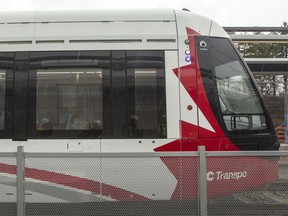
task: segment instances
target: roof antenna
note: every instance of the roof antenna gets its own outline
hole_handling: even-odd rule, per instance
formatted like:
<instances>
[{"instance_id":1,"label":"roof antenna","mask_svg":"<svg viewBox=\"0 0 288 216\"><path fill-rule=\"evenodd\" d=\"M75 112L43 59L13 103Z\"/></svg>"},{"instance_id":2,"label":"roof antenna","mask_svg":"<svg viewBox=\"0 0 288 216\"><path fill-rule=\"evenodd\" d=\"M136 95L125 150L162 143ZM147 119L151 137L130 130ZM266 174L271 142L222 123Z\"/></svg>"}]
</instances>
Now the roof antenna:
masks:
<instances>
[{"instance_id":1,"label":"roof antenna","mask_svg":"<svg viewBox=\"0 0 288 216\"><path fill-rule=\"evenodd\" d=\"M181 9L184 11L191 12L189 9L185 8Z\"/></svg>"}]
</instances>

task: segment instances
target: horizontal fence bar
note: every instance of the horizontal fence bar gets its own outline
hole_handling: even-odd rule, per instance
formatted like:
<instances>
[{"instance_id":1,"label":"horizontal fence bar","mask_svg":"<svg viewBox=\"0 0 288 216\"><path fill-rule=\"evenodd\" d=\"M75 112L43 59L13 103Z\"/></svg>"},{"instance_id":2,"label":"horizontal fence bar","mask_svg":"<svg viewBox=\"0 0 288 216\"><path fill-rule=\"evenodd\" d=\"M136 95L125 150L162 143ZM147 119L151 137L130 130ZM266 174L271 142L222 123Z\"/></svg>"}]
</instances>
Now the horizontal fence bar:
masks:
<instances>
[{"instance_id":1,"label":"horizontal fence bar","mask_svg":"<svg viewBox=\"0 0 288 216\"><path fill-rule=\"evenodd\" d=\"M24 152L25 157L42 157L46 158L50 157L55 158L61 157L62 158L70 158L74 157L83 158L88 158L95 157L100 158L111 157L109 158L118 157L190 157L199 156L198 152L195 151L191 152L147 152L139 153L141 152L121 153L88 153L84 152L74 153L76 152L70 153L54 153L32 152L34 153L28 152ZM269 156L273 157L282 156L288 156L288 150L283 150L281 151L221 151L206 151L206 156L213 157L220 157L222 156L229 157L238 156L236 157L245 156ZM16 157L16 152L14 153L0 153L0 157Z\"/></svg>"},{"instance_id":2,"label":"horizontal fence bar","mask_svg":"<svg viewBox=\"0 0 288 216\"><path fill-rule=\"evenodd\" d=\"M14 153L8 152L10 153L0 153L0 157L16 157L17 153L16 152Z\"/></svg>"},{"instance_id":3,"label":"horizontal fence bar","mask_svg":"<svg viewBox=\"0 0 288 216\"><path fill-rule=\"evenodd\" d=\"M70 158L74 157L85 158L97 157L99 158L112 157L110 158L117 157L184 157L199 156L198 152L195 151L191 152L143 152L119 153L92 153L80 152L74 153L76 152L70 153L58 153L28 152L24 152L24 157L42 157L46 158L50 157L55 158L55 157ZM228 157L239 156L269 156L273 157L282 156L288 156L288 150L282 150L280 151L206 151L206 156L213 157L219 157L224 156ZM16 157L17 152L10 152L4 153L0 153L0 157Z\"/></svg>"},{"instance_id":4,"label":"horizontal fence bar","mask_svg":"<svg viewBox=\"0 0 288 216\"><path fill-rule=\"evenodd\" d=\"M269 26L265 27L257 26L241 26L243 27L235 26L231 26L227 27L223 27L225 31L240 32L288 32L288 28L286 27L281 27Z\"/></svg>"},{"instance_id":5,"label":"horizontal fence bar","mask_svg":"<svg viewBox=\"0 0 288 216\"><path fill-rule=\"evenodd\" d=\"M46 158L71 158L75 157L80 158L123 158L127 157L131 158L140 157L194 157L198 156L198 152L153 152L133 153L135 152L129 153L80 153L31 153L25 152L24 155L28 158L39 158L37 157Z\"/></svg>"}]
</instances>

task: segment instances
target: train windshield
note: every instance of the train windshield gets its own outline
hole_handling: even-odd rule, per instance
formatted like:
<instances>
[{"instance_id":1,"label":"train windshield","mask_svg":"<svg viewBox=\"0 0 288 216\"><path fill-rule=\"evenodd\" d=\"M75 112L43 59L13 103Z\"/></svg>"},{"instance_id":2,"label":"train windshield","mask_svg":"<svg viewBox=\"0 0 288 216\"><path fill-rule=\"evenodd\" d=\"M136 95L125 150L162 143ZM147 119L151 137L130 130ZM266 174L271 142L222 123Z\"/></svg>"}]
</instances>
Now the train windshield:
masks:
<instances>
[{"instance_id":1,"label":"train windshield","mask_svg":"<svg viewBox=\"0 0 288 216\"><path fill-rule=\"evenodd\" d=\"M222 64L215 67L216 81L221 112L223 115L226 126L228 130L237 129L261 129L265 128L265 120L262 107L248 77L245 72L241 66L239 61L235 61Z\"/></svg>"},{"instance_id":2,"label":"train windshield","mask_svg":"<svg viewBox=\"0 0 288 216\"><path fill-rule=\"evenodd\" d=\"M206 91L211 93L211 89L207 91L208 85L213 79L214 87L216 83L217 89L210 98L210 103L218 104L218 113L222 113L221 118L223 119L224 125L228 131L251 130L263 130L267 129L266 119L261 101L258 93L247 70L238 55L230 41L230 40L222 38L209 38L207 42L208 46L204 49L200 46L199 50L200 54L200 64L206 61L202 58L209 54L212 61L208 66L211 68L201 69L202 76L204 80L206 79ZM207 82L208 77L211 80Z\"/></svg>"}]
</instances>

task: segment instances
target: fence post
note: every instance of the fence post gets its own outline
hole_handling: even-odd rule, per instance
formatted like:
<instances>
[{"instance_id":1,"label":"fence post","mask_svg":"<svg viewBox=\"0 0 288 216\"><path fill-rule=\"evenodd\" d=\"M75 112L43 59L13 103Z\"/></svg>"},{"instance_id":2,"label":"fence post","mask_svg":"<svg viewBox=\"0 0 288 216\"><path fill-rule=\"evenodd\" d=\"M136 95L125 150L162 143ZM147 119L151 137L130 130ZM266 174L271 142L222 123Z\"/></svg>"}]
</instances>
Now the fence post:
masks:
<instances>
[{"instance_id":1,"label":"fence post","mask_svg":"<svg viewBox=\"0 0 288 216\"><path fill-rule=\"evenodd\" d=\"M206 178L207 172L207 166L206 155L205 146L198 146L199 160L199 183L198 187L199 195L199 210L200 216L207 216L207 182Z\"/></svg>"},{"instance_id":2,"label":"fence post","mask_svg":"<svg viewBox=\"0 0 288 216\"><path fill-rule=\"evenodd\" d=\"M25 216L25 190L24 186L25 176L25 162L23 146L18 146L17 149L17 174L16 172L17 178L16 182L17 196L17 216Z\"/></svg>"}]
</instances>

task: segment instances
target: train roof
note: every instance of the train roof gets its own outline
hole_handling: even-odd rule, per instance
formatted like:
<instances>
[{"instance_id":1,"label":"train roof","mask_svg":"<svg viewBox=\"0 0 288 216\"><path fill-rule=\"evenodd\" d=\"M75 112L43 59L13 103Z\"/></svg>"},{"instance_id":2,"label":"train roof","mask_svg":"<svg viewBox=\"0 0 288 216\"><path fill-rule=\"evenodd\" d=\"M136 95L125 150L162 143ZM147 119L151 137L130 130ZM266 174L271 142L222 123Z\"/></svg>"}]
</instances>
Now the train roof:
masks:
<instances>
[{"instance_id":1,"label":"train roof","mask_svg":"<svg viewBox=\"0 0 288 216\"><path fill-rule=\"evenodd\" d=\"M134 21L175 21L175 17L174 10L170 9L141 9L135 10L85 10L49 11L15 11L11 12L7 11L1 12L0 17L0 23L30 23L69 22L100 22L125 21L129 22Z\"/></svg>"},{"instance_id":2,"label":"train roof","mask_svg":"<svg viewBox=\"0 0 288 216\"><path fill-rule=\"evenodd\" d=\"M176 50L178 41L187 38L187 28L192 29L196 34L221 37L229 37L221 26L210 19L198 15L188 11L168 9L138 9L136 10L88 10L82 11L78 10L72 11L28 11L10 12L6 11L0 13L0 50L5 51L47 50L98 49L165 49Z\"/></svg>"},{"instance_id":3,"label":"train roof","mask_svg":"<svg viewBox=\"0 0 288 216\"><path fill-rule=\"evenodd\" d=\"M7 11L0 12L0 24L16 24L39 23L64 23L87 22L176 22L179 16L189 17L190 20L195 23L199 23L202 25L195 25L198 26L198 31L205 35L210 33L201 29L203 26L210 26L205 28L212 30L211 25L218 26L215 22L210 19L201 16L186 10L179 11L171 9L133 9L128 10L86 10L48 11L15 11L11 12ZM221 36L227 36L223 29L223 32L221 32Z\"/></svg>"}]
</instances>

